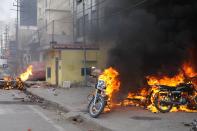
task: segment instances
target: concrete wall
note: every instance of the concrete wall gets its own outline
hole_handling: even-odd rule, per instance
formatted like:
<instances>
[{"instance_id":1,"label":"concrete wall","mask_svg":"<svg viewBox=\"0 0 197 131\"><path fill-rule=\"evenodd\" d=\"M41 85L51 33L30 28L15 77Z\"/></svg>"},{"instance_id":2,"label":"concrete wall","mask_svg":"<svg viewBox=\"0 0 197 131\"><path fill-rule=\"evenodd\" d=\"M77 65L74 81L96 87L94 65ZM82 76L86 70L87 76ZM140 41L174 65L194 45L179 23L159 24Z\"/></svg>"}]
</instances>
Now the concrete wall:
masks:
<instances>
[{"instance_id":1,"label":"concrete wall","mask_svg":"<svg viewBox=\"0 0 197 131\"><path fill-rule=\"evenodd\" d=\"M83 68L84 67L83 62L83 51L81 50L67 50L62 52L62 80L64 81L79 82L83 80L83 76L81 74L81 68ZM87 67L96 66L97 64L98 58L97 60L98 51L87 51Z\"/></svg>"},{"instance_id":2,"label":"concrete wall","mask_svg":"<svg viewBox=\"0 0 197 131\"><path fill-rule=\"evenodd\" d=\"M47 59L46 66L46 81L54 85L56 84L55 69L55 58L58 57L58 52L54 51L49 51L48 54L47 58L45 59ZM47 68L51 68L51 76L49 79L47 76Z\"/></svg>"},{"instance_id":3,"label":"concrete wall","mask_svg":"<svg viewBox=\"0 0 197 131\"><path fill-rule=\"evenodd\" d=\"M59 51L50 51L48 54L47 66L45 67L51 67L51 77L49 80L47 77L46 81L52 84L56 84L55 71L55 57L57 57L59 58L59 62L58 73L59 71L58 80L59 86L62 86L64 80L65 81L70 81L71 83L82 82L84 78L81 74L81 68L85 67L84 66L83 61L84 57L83 56L84 54L83 50L61 50L61 52L59 55ZM90 67L94 66L102 69L106 68L106 53L105 51L107 50L87 50L87 67Z\"/></svg>"}]
</instances>

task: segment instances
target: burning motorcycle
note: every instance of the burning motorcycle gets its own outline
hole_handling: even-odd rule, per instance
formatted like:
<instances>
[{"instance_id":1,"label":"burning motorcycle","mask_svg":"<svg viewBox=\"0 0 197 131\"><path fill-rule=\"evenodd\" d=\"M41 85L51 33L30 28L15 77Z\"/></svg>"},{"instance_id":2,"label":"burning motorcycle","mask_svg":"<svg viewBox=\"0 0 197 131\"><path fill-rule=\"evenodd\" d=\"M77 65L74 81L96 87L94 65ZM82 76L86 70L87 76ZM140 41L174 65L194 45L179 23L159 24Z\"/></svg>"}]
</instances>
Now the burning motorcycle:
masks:
<instances>
[{"instance_id":1,"label":"burning motorcycle","mask_svg":"<svg viewBox=\"0 0 197 131\"><path fill-rule=\"evenodd\" d=\"M158 92L155 94L154 99L154 104L158 111L162 112L163 113L170 112L173 106L175 106L178 108L183 105L185 105L191 109L196 110L197 108L197 91L194 86L193 84L189 83L183 83L185 84L181 84L175 87L162 85L157 85L158 89Z\"/></svg>"},{"instance_id":2,"label":"burning motorcycle","mask_svg":"<svg viewBox=\"0 0 197 131\"><path fill-rule=\"evenodd\" d=\"M102 113L104 109L107 104L108 96L106 94L105 89L106 91L106 86L105 81L101 80L98 80L97 84L95 86L96 90L95 93L89 103L88 107L88 111L91 117L96 118Z\"/></svg>"},{"instance_id":3,"label":"burning motorcycle","mask_svg":"<svg viewBox=\"0 0 197 131\"><path fill-rule=\"evenodd\" d=\"M95 86L96 90L92 98L89 103L88 107L88 111L90 115L91 116L95 118L99 116L103 111L104 109L108 109L104 107L106 107L106 105L109 109L110 110L113 105L113 100L112 98L113 94L117 93L119 90L120 84L120 80L119 82L118 77L119 73L113 68L111 67L107 69L105 69L102 73L101 70L95 69L92 72L93 75L91 76L95 76L96 80L97 80Z\"/></svg>"}]
</instances>

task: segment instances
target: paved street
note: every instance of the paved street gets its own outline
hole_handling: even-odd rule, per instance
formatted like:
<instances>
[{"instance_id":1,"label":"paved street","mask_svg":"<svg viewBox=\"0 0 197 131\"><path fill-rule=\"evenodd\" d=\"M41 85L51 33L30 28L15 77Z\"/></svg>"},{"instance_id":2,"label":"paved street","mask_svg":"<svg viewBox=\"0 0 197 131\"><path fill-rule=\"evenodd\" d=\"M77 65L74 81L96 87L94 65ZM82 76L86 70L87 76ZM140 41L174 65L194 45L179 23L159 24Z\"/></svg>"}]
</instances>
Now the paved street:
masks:
<instances>
[{"instance_id":1,"label":"paved street","mask_svg":"<svg viewBox=\"0 0 197 131\"><path fill-rule=\"evenodd\" d=\"M79 114L84 118L93 123L97 125L102 126L108 129L116 131L148 131L146 130L155 131L189 131L190 127L185 126L184 123L189 123L193 121L193 120L197 118L197 113L175 112L177 113L153 113L149 111L142 108L136 107L122 107L115 109L114 108L111 112L102 114L99 118L95 119L91 118L88 113L85 112L88 103L87 99L87 95L92 92L95 88L78 88L62 89L44 88L29 88L28 91L32 92L32 93L45 99L59 104L61 106L67 109L71 112L77 116Z\"/></svg>"},{"instance_id":2,"label":"paved street","mask_svg":"<svg viewBox=\"0 0 197 131\"><path fill-rule=\"evenodd\" d=\"M0 131L27 131L31 128L31 131L91 131L111 130L118 131L145 131L149 130L154 131L189 131L190 127L184 125L184 123L189 123L197 118L197 113L185 113L187 112L168 113L164 114L160 113L151 113L150 111L137 107L122 107L114 109L108 113L103 113L99 118L95 119L91 118L85 111L85 107L87 100L86 95L88 95L88 91L92 91L93 90L88 88L58 89L54 90L54 92L52 88L47 89L45 88L35 88L30 90L38 93L35 95L39 95L52 102L59 102L60 105L70 110L67 112L62 112L56 109L56 107L50 108L39 105L28 102L28 103L22 101L23 99L27 99L27 96L22 92L15 90L0 90ZM74 95L70 93L75 91L76 98L71 96ZM71 98L73 99L67 99L67 97ZM76 117L76 120L72 119ZM62 99L62 101L59 100ZM72 105L72 107L69 106Z\"/></svg>"},{"instance_id":3,"label":"paved street","mask_svg":"<svg viewBox=\"0 0 197 131\"><path fill-rule=\"evenodd\" d=\"M164 113L151 113L150 111L142 109L143 108L133 107L122 107L124 108L115 109L111 112L104 114L103 114L97 119L93 119L93 121L94 121L100 125L110 128L111 130L118 131L189 131L190 127L184 126L184 123L189 123L193 121L193 120L197 118L197 113L187 113L183 112L171 113L162 114ZM90 117L87 113L86 117Z\"/></svg>"},{"instance_id":4,"label":"paved street","mask_svg":"<svg viewBox=\"0 0 197 131\"><path fill-rule=\"evenodd\" d=\"M32 105L28 104L28 105L21 103L21 98L25 96L24 94L19 92L20 91L7 91L1 90L0 93L0 131L28 131L28 129L31 129L31 131L77 131L81 130L71 123L66 122L60 119L60 116L57 115L57 113L58 112L45 110L40 107L36 105Z\"/></svg>"}]
</instances>

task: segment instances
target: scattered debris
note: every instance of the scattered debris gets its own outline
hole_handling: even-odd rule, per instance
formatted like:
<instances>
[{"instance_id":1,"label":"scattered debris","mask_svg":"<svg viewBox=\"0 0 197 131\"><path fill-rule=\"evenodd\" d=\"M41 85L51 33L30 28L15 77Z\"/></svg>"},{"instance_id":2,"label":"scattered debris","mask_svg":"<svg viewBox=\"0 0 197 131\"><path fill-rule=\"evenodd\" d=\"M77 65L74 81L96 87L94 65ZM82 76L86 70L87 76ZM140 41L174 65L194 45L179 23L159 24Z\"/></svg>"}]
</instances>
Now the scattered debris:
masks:
<instances>
[{"instance_id":1,"label":"scattered debris","mask_svg":"<svg viewBox=\"0 0 197 131\"><path fill-rule=\"evenodd\" d=\"M39 97L29 94L26 96L29 98L30 102L35 103L43 103L44 100L39 98Z\"/></svg>"},{"instance_id":2,"label":"scattered debris","mask_svg":"<svg viewBox=\"0 0 197 131\"><path fill-rule=\"evenodd\" d=\"M183 122L184 126L191 127L190 130L191 131L197 131L197 120L196 119L194 120L192 121L194 122L188 123Z\"/></svg>"},{"instance_id":3,"label":"scattered debris","mask_svg":"<svg viewBox=\"0 0 197 131\"><path fill-rule=\"evenodd\" d=\"M195 120L191 123L191 127L190 131L197 131L197 120Z\"/></svg>"}]
</instances>

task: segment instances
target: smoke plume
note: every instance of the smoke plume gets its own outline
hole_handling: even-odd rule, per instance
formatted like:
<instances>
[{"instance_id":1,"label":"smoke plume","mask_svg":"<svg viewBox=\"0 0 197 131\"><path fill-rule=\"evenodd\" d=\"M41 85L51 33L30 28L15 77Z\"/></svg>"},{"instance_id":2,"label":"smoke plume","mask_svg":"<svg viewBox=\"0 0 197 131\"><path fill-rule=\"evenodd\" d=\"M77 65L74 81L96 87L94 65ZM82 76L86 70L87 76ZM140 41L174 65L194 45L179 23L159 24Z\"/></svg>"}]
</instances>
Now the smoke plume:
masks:
<instances>
[{"instance_id":1,"label":"smoke plume","mask_svg":"<svg viewBox=\"0 0 197 131\"><path fill-rule=\"evenodd\" d=\"M146 82L144 79L146 75L158 74L165 74L171 76L175 75L178 71L184 60L191 58L193 64L197 65L197 21L195 17L197 16L197 0L148 0L144 1L140 0L112 0L113 4L106 7L105 19L104 23L105 25L101 33L102 37L109 40L114 41L115 46L110 50L109 55L108 66L112 66L116 68L120 74L121 86L121 93L125 93L136 89L143 86Z\"/></svg>"}]
</instances>

